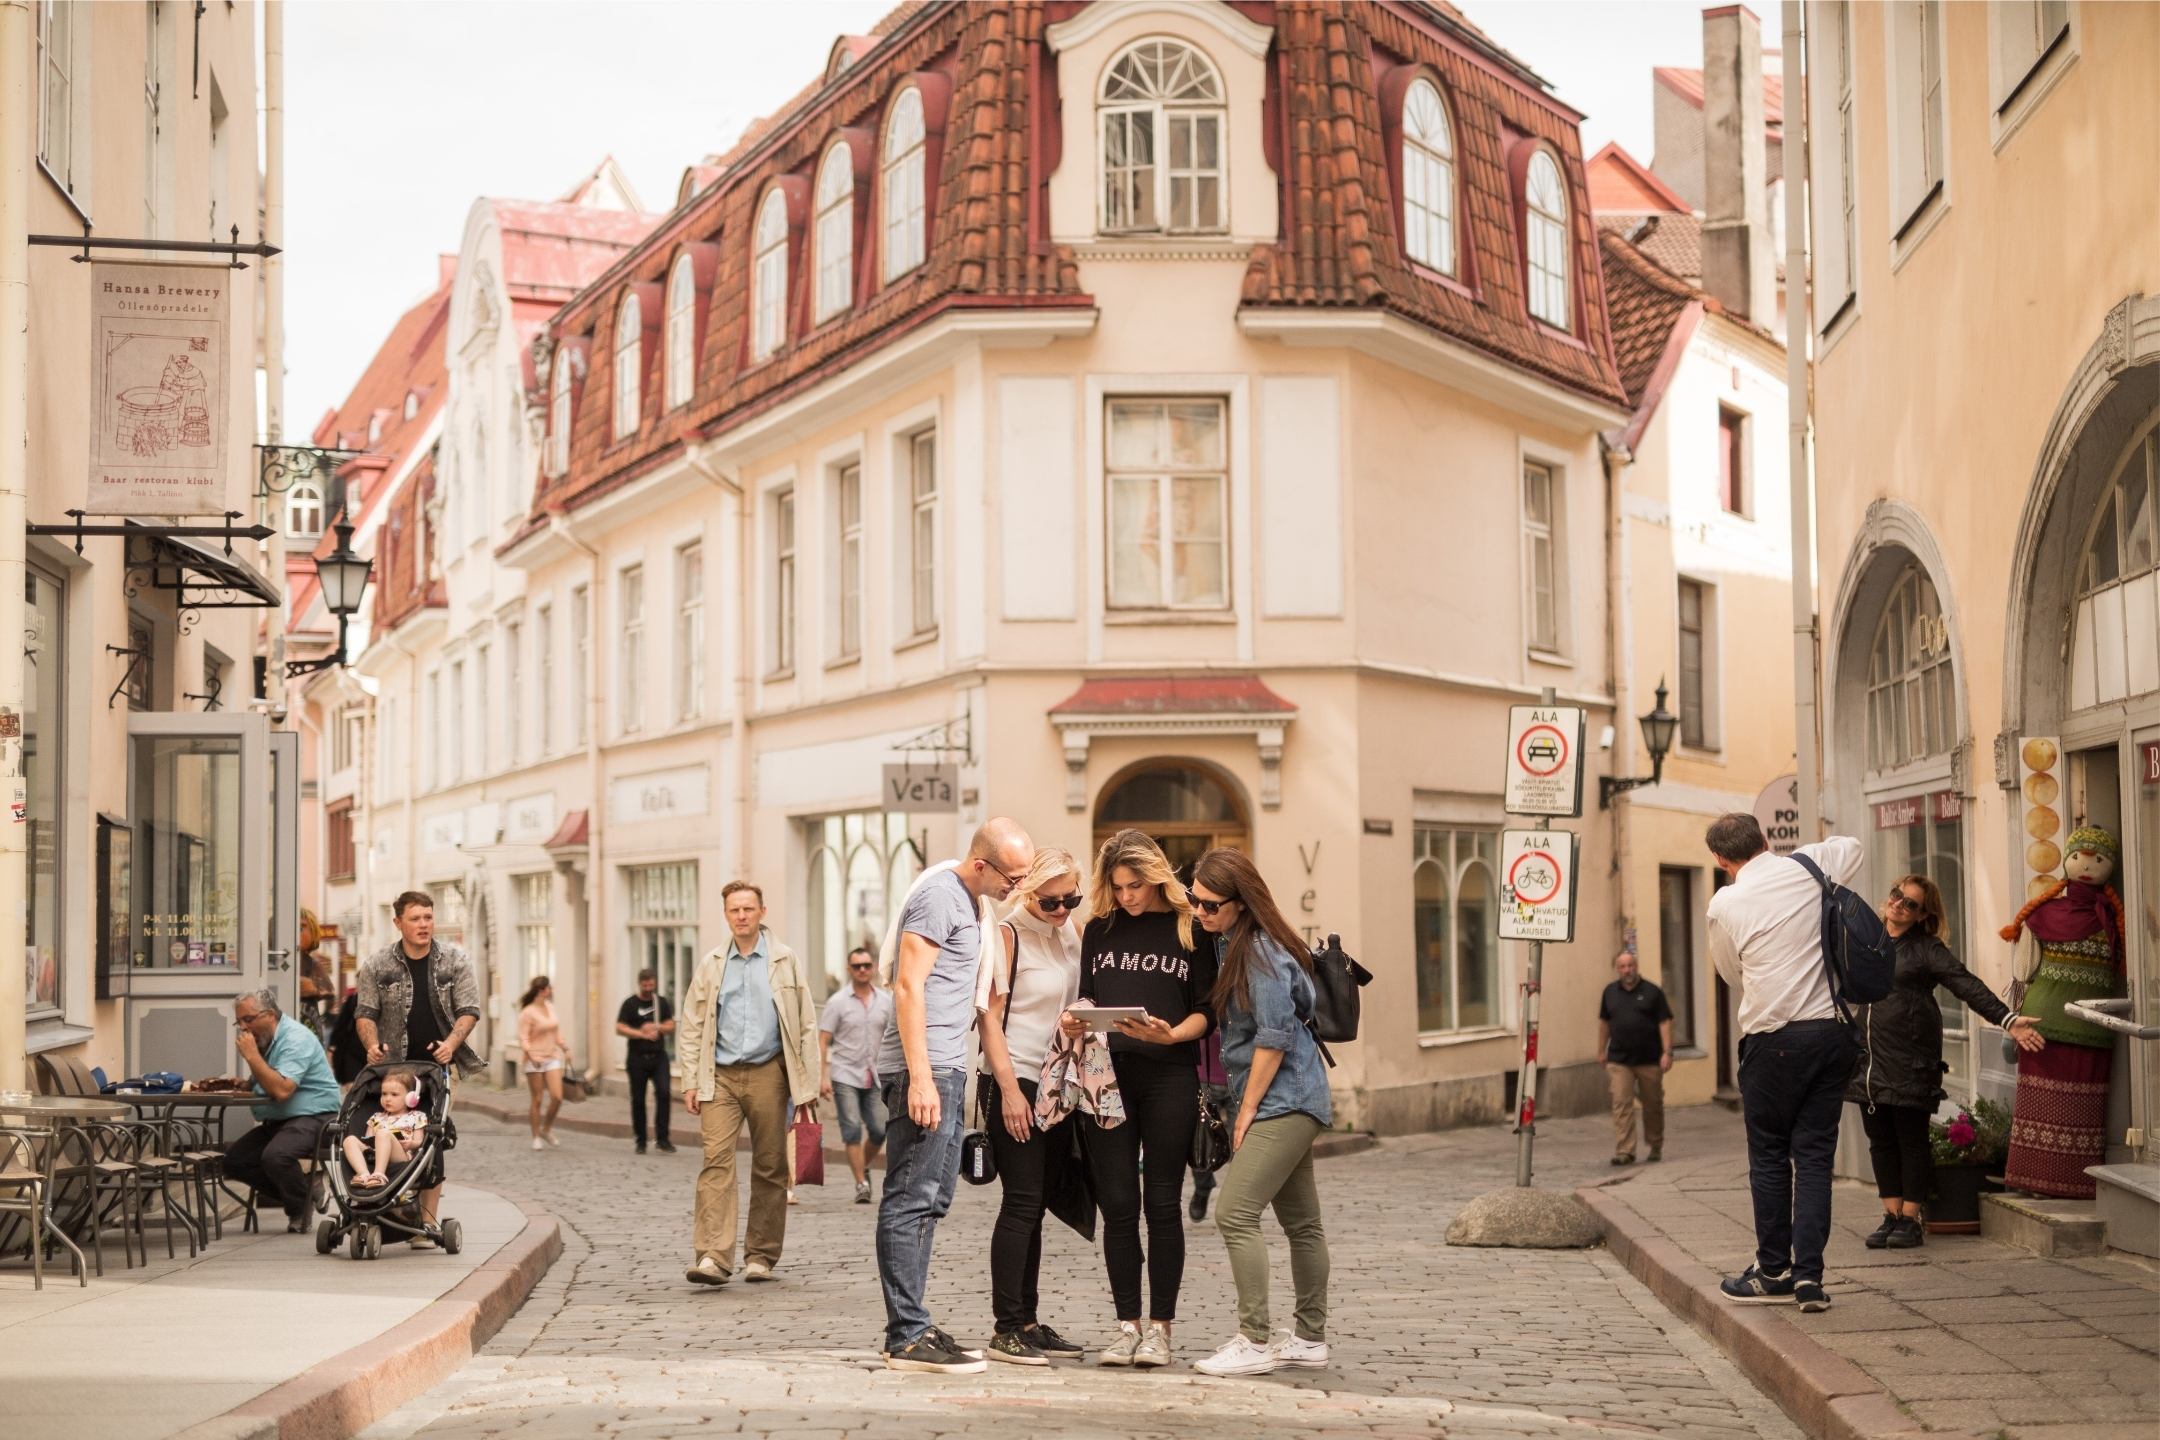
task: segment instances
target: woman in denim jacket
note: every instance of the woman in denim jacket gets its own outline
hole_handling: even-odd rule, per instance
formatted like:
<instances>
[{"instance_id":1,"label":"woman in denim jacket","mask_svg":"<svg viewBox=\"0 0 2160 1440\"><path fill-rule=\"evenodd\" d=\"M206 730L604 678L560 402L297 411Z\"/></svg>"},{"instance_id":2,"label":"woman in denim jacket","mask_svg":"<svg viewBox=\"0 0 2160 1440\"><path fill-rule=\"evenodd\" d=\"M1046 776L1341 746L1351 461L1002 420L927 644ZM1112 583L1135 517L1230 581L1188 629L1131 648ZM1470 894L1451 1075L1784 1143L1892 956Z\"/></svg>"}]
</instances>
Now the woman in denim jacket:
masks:
<instances>
[{"instance_id":1,"label":"woman in denim jacket","mask_svg":"<svg viewBox=\"0 0 2160 1440\"><path fill-rule=\"evenodd\" d=\"M1226 1245L1238 1297L1240 1334L1194 1368L1211 1375L1257 1375L1288 1366L1319 1368L1329 1363L1325 1332L1329 1259L1312 1156L1313 1143L1332 1125L1332 1108L1325 1069L1309 1026L1314 997L1310 952L1282 915L1252 861L1239 850L1218 847L1198 860L1190 892L1202 927L1215 937L1220 964L1213 998L1222 1036L1222 1058L1234 1100L1233 1157L1220 1178L1216 1225ZM1261 1214L1270 1204L1289 1242L1296 1301L1292 1334L1270 1335L1267 1249L1259 1231Z\"/></svg>"}]
</instances>

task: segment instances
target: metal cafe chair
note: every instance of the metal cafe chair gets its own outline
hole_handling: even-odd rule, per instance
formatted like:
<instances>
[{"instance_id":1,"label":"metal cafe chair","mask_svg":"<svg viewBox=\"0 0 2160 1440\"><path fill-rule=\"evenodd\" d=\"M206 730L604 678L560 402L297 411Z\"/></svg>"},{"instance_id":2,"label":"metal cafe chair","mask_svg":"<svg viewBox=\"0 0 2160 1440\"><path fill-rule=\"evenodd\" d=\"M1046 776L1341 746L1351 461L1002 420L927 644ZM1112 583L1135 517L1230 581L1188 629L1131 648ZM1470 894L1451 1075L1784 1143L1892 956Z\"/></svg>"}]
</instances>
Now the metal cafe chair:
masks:
<instances>
[{"instance_id":1,"label":"metal cafe chair","mask_svg":"<svg viewBox=\"0 0 2160 1440\"><path fill-rule=\"evenodd\" d=\"M22 1216L25 1222L26 1250L32 1269L34 1288L42 1291L45 1255L51 1238L47 1230L48 1181L57 1161L57 1132L53 1127L27 1126L0 1126L0 1212ZM87 1287L87 1269L78 1256L74 1266L81 1286Z\"/></svg>"}]
</instances>

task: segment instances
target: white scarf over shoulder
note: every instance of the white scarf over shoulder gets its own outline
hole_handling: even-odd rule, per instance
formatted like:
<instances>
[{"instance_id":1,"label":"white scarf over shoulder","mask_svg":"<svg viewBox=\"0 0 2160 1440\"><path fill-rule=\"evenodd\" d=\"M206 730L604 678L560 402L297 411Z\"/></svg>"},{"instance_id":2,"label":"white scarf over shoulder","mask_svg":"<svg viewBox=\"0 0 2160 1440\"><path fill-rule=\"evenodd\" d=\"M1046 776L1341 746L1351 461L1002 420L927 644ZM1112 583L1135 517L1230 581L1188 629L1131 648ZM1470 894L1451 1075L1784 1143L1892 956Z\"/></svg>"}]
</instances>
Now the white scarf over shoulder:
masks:
<instances>
[{"instance_id":1,"label":"white scarf over shoulder","mask_svg":"<svg viewBox=\"0 0 2160 1440\"><path fill-rule=\"evenodd\" d=\"M988 898L979 898L977 902L980 939L975 986L978 1011L986 1003L991 979L1003 964L1005 939L996 909ZM890 988L894 980L898 955L901 918L914 894L935 877L959 869L960 861L948 859L926 869L915 880L893 910L881 944L878 959L879 985Z\"/></svg>"}]
</instances>

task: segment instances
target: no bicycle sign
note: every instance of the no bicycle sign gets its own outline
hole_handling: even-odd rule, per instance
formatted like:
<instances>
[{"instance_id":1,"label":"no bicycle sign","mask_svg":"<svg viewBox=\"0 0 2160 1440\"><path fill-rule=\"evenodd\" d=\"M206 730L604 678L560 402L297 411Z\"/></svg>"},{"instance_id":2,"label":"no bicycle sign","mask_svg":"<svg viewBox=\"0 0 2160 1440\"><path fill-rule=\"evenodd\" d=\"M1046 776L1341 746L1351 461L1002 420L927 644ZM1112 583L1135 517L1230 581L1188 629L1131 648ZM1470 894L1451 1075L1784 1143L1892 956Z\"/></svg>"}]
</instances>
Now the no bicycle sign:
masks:
<instances>
[{"instance_id":1,"label":"no bicycle sign","mask_svg":"<svg viewBox=\"0 0 2160 1440\"><path fill-rule=\"evenodd\" d=\"M1566 943L1573 939L1575 877L1578 846L1575 834L1565 831L1505 830L1500 855L1502 898L1498 935L1505 939Z\"/></svg>"},{"instance_id":2,"label":"no bicycle sign","mask_svg":"<svg viewBox=\"0 0 2160 1440\"><path fill-rule=\"evenodd\" d=\"M1532 705L1511 707L1504 807L1511 814L1577 817L1581 812L1583 766L1581 760L1585 711L1576 707Z\"/></svg>"}]
</instances>

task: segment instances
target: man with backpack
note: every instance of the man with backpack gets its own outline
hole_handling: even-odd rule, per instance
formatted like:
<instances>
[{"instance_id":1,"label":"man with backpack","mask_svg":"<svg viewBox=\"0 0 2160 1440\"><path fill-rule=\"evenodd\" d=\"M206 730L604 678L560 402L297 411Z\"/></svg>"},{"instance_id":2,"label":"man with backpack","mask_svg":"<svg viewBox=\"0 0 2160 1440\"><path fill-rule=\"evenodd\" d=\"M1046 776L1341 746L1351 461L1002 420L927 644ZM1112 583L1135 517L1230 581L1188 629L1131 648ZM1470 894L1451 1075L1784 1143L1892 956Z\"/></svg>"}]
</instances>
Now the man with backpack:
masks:
<instances>
[{"instance_id":1,"label":"man with backpack","mask_svg":"<svg viewBox=\"0 0 2160 1440\"><path fill-rule=\"evenodd\" d=\"M1851 910L1872 918L1872 910L1840 903L1864 859L1858 840L1835 836L1782 857L1769 853L1757 820L1748 813L1731 813L1712 823L1705 838L1716 864L1733 882L1713 895L1708 908L1710 951L1718 972L1738 991L1739 1075L1757 1244L1755 1263L1720 1287L1728 1299L1743 1304L1797 1303L1804 1312L1823 1312L1830 1304L1823 1286L1823 1252L1830 1231L1832 1166L1846 1083L1854 1061L1854 1040L1840 1013L1849 1001L1863 1000L1874 979L1870 938L1855 917L1856 936L1846 929Z\"/></svg>"}]
</instances>

